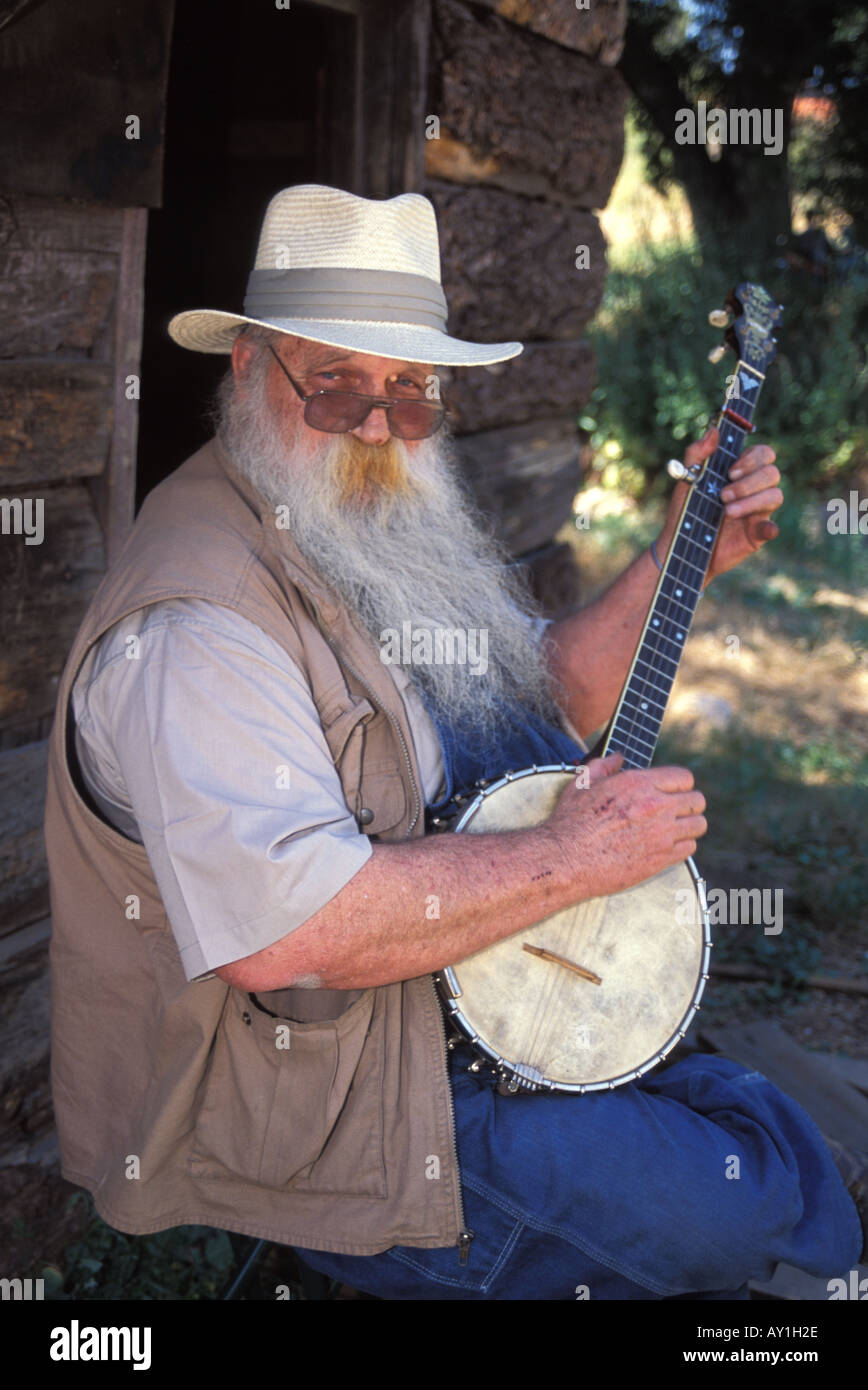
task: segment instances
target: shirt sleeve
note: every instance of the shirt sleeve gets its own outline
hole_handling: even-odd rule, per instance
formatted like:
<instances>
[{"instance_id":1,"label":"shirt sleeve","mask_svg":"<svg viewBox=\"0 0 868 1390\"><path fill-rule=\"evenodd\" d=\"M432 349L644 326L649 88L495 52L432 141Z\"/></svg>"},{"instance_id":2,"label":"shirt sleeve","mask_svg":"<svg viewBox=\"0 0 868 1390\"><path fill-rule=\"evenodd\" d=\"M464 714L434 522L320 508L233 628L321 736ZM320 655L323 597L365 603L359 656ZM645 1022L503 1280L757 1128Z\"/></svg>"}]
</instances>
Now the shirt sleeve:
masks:
<instances>
[{"instance_id":1,"label":"shirt sleeve","mask_svg":"<svg viewBox=\"0 0 868 1390\"><path fill-rule=\"evenodd\" d=\"M288 654L252 623L223 607L197 600L178 600L151 607L117 624L88 685L75 721L91 762L104 772L100 788L105 799L131 808L173 930L188 980L275 943L309 918L335 896L369 859L373 848L350 814L307 682Z\"/></svg>"}]
</instances>

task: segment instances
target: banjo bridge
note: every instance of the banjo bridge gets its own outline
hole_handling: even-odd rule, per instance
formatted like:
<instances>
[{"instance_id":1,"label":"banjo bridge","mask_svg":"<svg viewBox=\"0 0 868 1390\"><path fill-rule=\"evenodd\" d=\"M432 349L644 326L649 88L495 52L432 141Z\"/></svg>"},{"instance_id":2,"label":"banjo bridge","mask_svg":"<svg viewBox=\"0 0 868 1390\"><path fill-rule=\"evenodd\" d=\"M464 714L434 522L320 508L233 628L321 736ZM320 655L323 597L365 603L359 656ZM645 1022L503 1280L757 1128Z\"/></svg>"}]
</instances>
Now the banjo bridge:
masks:
<instances>
[{"instance_id":1,"label":"banjo bridge","mask_svg":"<svg viewBox=\"0 0 868 1390\"><path fill-rule=\"evenodd\" d=\"M438 972L438 988L448 1019L476 1055L470 1071L492 1073L498 1093L510 1095L555 1091L579 1094L608 1090L630 1082L657 1066L683 1035L696 1010L707 977L710 940L708 913L701 897L688 923L678 909L685 899L699 898L697 867L690 859L616 895L571 905ZM530 767L483 790L454 826L453 833L486 833L540 825L568 784L576 782L573 766Z\"/></svg>"},{"instance_id":2,"label":"banjo bridge","mask_svg":"<svg viewBox=\"0 0 868 1390\"><path fill-rule=\"evenodd\" d=\"M602 984L602 979L595 973L551 951L527 943L523 943L522 949L538 957L560 965L572 971L584 979L598 986Z\"/></svg>"}]
</instances>

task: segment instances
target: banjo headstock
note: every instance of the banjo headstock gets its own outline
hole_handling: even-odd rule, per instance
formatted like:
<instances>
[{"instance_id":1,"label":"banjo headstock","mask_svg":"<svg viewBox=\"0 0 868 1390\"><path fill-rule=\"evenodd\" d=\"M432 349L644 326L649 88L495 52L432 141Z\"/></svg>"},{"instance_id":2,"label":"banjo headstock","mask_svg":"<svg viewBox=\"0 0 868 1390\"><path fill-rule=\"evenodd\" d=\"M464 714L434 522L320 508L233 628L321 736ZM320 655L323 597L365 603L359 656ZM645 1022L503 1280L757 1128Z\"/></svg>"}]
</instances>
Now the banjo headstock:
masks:
<instances>
[{"instance_id":1,"label":"banjo headstock","mask_svg":"<svg viewBox=\"0 0 868 1390\"><path fill-rule=\"evenodd\" d=\"M780 323L783 311L762 286L744 282L731 290L726 300L726 305L733 318L726 330L725 341L743 362L764 375L776 356L776 339L773 334Z\"/></svg>"}]
</instances>

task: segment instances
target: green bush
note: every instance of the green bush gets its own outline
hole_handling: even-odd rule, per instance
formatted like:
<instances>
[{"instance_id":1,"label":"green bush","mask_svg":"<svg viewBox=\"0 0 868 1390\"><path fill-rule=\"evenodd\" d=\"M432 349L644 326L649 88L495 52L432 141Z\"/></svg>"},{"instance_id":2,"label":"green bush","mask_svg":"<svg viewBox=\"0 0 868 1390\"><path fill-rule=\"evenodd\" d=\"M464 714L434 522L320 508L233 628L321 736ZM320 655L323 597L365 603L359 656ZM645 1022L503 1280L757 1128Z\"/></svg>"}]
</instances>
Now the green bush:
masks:
<instances>
[{"instance_id":1,"label":"green bush","mask_svg":"<svg viewBox=\"0 0 868 1390\"><path fill-rule=\"evenodd\" d=\"M581 420L596 451L616 440L626 461L653 483L662 475L665 460L701 434L722 403L726 377L736 362L731 352L716 366L707 361L708 351L721 342L721 332L707 325L708 310L721 306L728 290L743 280L759 281L785 307L776 356L758 408L758 437L775 447L784 476L806 487L826 487L831 479L851 473L868 459L868 287L864 278L826 285L779 265L761 265L751 251L730 242L712 260L682 243L645 242L626 252L609 272L605 300L589 335L597 351L599 384Z\"/></svg>"},{"instance_id":2,"label":"green bush","mask_svg":"<svg viewBox=\"0 0 868 1390\"><path fill-rule=\"evenodd\" d=\"M49 1285L49 1298L79 1300L211 1300L218 1298L232 1271L235 1255L227 1232L204 1226L179 1226L150 1236L132 1237L109 1227L98 1215L89 1193L74 1193L69 1200L70 1205L83 1205L89 1221L81 1237L67 1246L55 1284Z\"/></svg>"}]
</instances>

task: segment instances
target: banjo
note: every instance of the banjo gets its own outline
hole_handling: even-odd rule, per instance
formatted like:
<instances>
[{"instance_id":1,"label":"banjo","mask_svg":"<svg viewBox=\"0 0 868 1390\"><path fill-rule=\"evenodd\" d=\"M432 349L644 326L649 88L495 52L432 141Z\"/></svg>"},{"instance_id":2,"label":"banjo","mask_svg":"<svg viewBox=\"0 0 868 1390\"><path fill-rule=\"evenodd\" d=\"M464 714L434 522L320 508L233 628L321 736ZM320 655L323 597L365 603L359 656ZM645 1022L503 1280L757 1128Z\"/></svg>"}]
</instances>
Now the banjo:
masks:
<instances>
[{"instance_id":1,"label":"banjo","mask_svg":"<svg viewBox=\"0 0 868 1390\"><path fill-rule=\"evenodd\" d=\"M493 1071L502 1092L547 1090L580 1093L611 1089L639 1078L660 1063L686 1033L708 980L711 943L704 883L691 857L646 881L617 894L578 903L477 952L434 976L448 1017L478 1055L470 1069ZM708 316L715 327L726 327L725 342L709 355L718 362L729 345L739 357L718 416L719 446L711 457L692 471L673 460L668 472L691 483L614 716L595 753L621 752L624 770L651 765L665 709L724 514L719 494L753 424L753 417L767 368L775 356L773 332L783 311L760 286L742 283L728 295L726 308ZM548 818L568 784L589 785L583 766L563 764L522 769L456 797L431 823L432 830L483 834L538 825Z\"/></svg>"}]
</instances>

